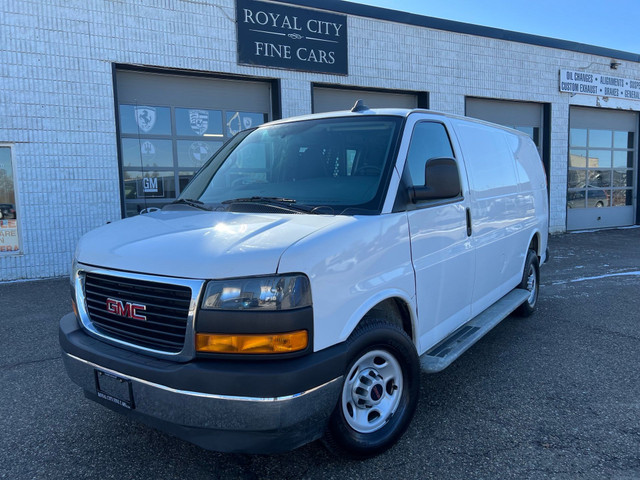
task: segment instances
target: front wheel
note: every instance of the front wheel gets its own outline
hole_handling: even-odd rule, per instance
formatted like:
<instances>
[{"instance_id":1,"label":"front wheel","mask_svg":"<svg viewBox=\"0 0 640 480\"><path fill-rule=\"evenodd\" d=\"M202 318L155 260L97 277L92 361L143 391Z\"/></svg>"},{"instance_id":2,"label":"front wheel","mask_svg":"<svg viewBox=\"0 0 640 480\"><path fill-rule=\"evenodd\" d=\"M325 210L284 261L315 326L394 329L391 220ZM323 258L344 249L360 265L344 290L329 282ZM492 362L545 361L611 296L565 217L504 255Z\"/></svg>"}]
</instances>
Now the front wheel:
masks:
<instances>
[{"instance_id":1,"label":"front wheel","mask_svg":"<svg viewBox=\"0 0 640 480\"><path fill-rule=\"evenodd\" d=\"M396 443L407 428L414 414L419 394L419 363L414 345L404 331L383 320L368 320L356 329L349 341L351 360L346 369L340 398L331 416L324 440L328 448L335 453L358 458L370 457L383 452Z\"/></svg>"},{"instance_id":2,"label":"front wheel","mask_svg":"<svg viewBox=\"0 0 640 480\"><path fill-rule=\"evenodd\" d=\"M531 316L535 311L537 304L539 289L539 260L536 252L532 250L528 250L523 273L523 277L519 288L525 289L530 292L529 296L525 302L516 310L516 314L523 317Z\"/></svg>"}]
</instances>

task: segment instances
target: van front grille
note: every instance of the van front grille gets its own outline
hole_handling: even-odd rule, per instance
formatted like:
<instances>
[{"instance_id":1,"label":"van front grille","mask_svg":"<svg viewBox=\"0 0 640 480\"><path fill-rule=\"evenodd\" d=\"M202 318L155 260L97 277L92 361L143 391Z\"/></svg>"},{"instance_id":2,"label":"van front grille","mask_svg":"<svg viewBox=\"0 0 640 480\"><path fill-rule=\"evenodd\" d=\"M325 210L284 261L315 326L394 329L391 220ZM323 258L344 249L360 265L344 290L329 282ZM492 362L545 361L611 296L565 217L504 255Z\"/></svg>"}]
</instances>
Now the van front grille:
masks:
<instances>
[{"instance_id":1,"label":"van front grille","mask_svg":"<svg viewBox=\"0 0 640 480\"><path fill-rule=\"evenodd\" d=\"M182 351L184 345L192 293L190 287L87 272L85 276L84 289L87 311L91 322L97 331L106 336L139 346L169 353L176 353Z\"/></svg>"}]
</instances>

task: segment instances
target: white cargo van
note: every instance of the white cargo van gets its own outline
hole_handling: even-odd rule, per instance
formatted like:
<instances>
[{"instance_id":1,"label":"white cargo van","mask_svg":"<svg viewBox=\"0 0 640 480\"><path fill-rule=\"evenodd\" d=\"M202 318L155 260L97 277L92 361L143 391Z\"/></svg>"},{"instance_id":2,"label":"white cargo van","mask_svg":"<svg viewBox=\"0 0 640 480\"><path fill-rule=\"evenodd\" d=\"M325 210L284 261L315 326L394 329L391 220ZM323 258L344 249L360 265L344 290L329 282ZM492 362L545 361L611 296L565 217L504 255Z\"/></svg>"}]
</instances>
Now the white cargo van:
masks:
<instances>
[{"instance_id":1,"label":"white cargo van","mask_svg":"<svg viewBox=\"0 0 640 480\"><path fill-rule=\"evenodd\" d=\"M351 111L309 116L269 123L236 135L207 162L176 201L159 211L112 223L86 234L78 244L71 277L74 311L60 320L60 340L67 372L91 399L203 447L220 451L271 452L290 450L322 436L331 449L357 458L378 454L395 443L410 423L418 400L420 373L441 371L513 310L527 316L533 312L538 298L539 264L545 260L548 226L546 179L536 148L525 134L484 122L423 110L370 110L360 102Z\"/></svg>"}]
</instances>

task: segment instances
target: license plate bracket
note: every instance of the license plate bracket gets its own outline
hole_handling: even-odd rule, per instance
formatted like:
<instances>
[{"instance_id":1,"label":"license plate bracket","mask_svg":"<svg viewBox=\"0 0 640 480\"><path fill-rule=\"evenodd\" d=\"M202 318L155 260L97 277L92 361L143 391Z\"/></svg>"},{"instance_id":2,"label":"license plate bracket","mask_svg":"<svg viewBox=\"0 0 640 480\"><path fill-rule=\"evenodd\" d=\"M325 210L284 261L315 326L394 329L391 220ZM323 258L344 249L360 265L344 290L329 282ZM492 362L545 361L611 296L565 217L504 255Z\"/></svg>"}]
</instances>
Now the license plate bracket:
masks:
<instances>
[{"instance_id":1,"label":"license plate bracket","mask_svg":"<svg viewBox=\"0 0 640 480\"><path fill-rule=\"evenodd\" d=\"M96 393L99 398L112 402L127 409L134 409L132 385L131 380L124 378L112 373L103 371L98 369L94 369L96 389Z\"/></svg>"}]
</instances>

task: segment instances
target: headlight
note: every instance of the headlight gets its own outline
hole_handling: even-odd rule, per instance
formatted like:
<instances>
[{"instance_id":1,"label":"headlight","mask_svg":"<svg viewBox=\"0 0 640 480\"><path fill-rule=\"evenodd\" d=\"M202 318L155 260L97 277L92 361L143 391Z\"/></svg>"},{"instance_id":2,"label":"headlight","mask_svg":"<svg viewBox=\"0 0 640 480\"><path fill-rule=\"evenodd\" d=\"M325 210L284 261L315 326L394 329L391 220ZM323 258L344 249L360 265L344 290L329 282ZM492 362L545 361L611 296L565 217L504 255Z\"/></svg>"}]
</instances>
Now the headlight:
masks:
<instances>
[{"instance_id":1,"label":"headlight","mask_svg":"<svg viewBox=\"0 0 640 480\"><path fill-rule=\"evenodd\" d=\"M207 285L202 308L214 310L287 310L311 306L311 295L309 281L305 275L299 274L288 275L263 277L252 277L236 279L210 281Z\"/></svg>"}]
</instances>

